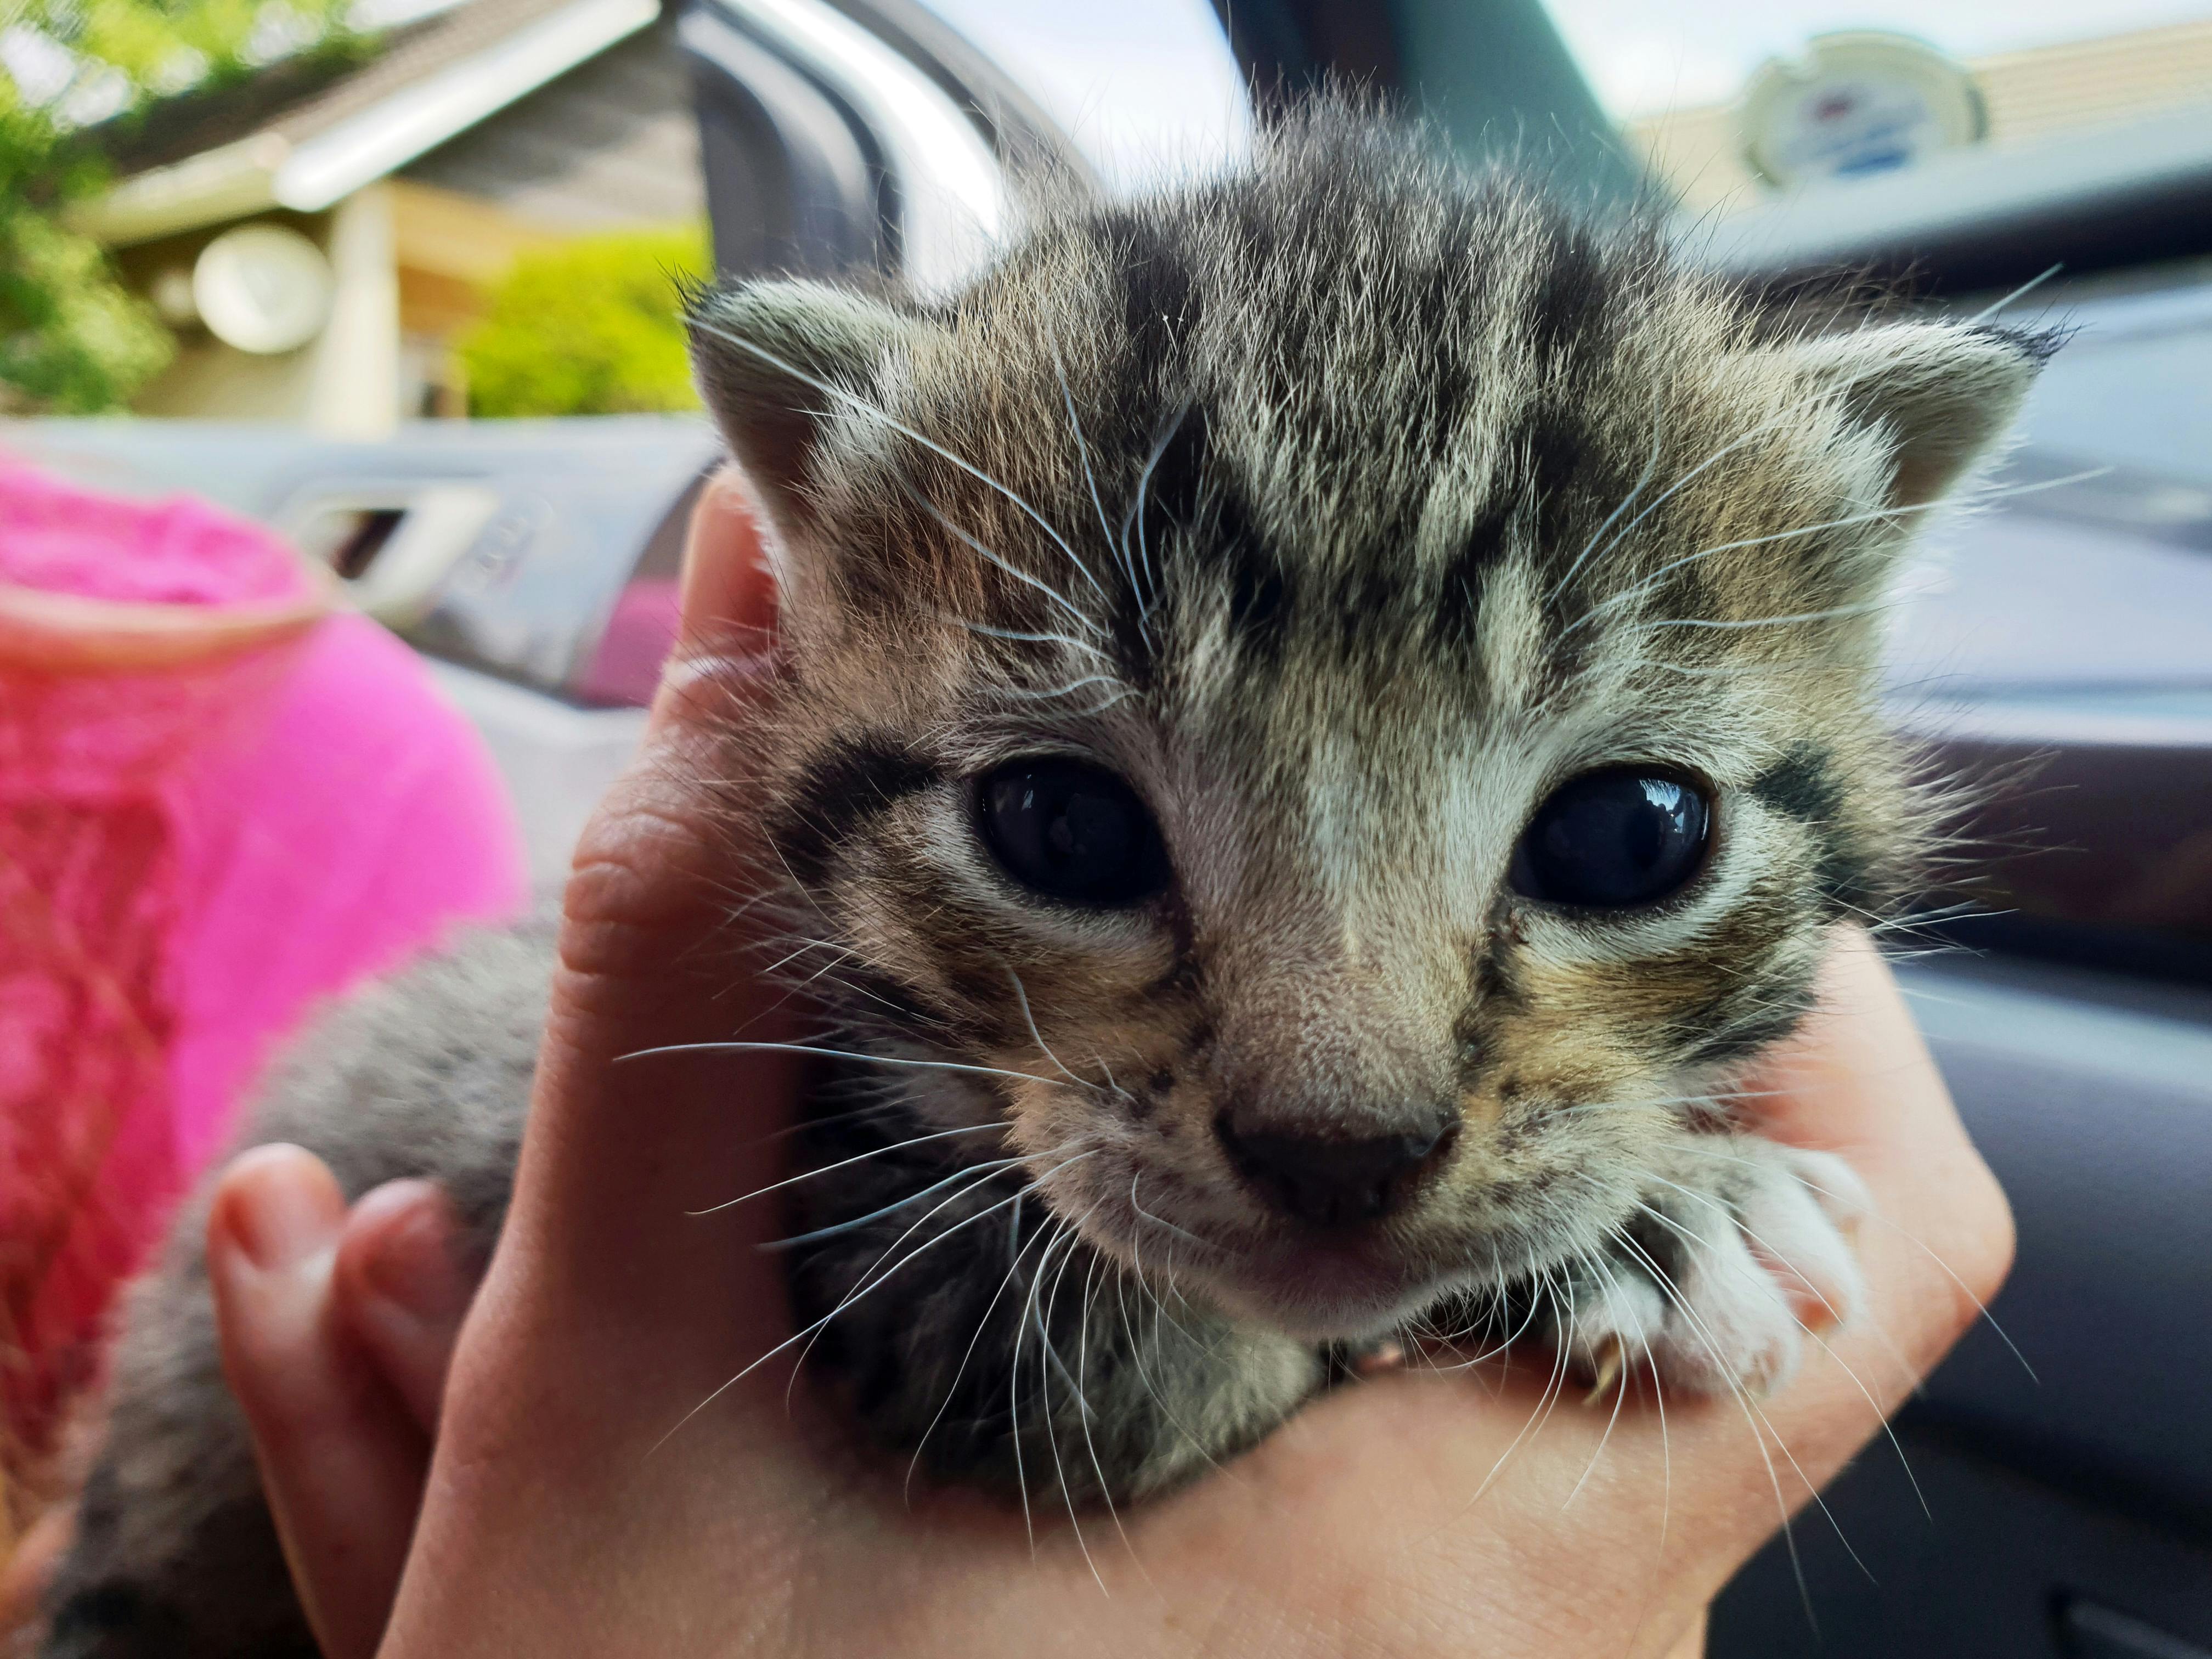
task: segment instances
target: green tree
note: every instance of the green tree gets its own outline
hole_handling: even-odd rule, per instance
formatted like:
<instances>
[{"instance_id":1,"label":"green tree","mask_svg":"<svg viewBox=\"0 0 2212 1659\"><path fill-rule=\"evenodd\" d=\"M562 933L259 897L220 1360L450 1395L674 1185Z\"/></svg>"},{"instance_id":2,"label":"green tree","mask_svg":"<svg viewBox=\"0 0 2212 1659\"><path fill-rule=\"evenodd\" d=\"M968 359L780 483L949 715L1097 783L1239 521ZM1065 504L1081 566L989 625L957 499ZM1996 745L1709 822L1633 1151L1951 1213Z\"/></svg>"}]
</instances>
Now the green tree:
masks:
<instances>
[{"instance_id":1,"label":"green tree","mask_svg":"<svg viewBox=\"0 0 2212 1659\"><path fill-rule=\"evenodd\" d=\"M181 94L213 94L276 58L307 52L353 52L362 44L341 22L345 0L0 0L0 404L70 414L118 409L171 358L174 340L151 309L123 285L101 247L67 225L69 208L100 192L109 180L101 146L161 100Z\"/></svg>"},{"instance_id":2,"label":"green tree","mask_svg":"<svg viewBox=\"0 0 2212 1659\"><path fill-rule=\"evenodd\" d=\"M520 259L493 294L488 315L458 343L467 380L471 414L481 416L562 416L684 410L696 407L680 315L680 287L707 275L712 268L704 231L696 228L591 235Z\"/></svg>"}]
</instances>

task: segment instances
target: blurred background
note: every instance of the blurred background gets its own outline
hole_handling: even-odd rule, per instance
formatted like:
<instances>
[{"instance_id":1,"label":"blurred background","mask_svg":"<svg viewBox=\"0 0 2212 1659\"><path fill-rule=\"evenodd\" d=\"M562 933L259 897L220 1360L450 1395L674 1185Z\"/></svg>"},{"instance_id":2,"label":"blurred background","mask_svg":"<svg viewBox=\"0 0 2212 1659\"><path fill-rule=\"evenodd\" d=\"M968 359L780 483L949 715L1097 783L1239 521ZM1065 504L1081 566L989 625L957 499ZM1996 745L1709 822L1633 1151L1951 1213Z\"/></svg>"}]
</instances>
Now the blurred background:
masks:
<instances>
[{"instance_id":1,"label":"blurred background","mask_svg":"<svg viewBox=\"0 0 2212 1659\"><path fill-rule=\"evenodd\" d=\"M692 86L701 70L672 9L640 0L8 0L0 18L0 241L9 255L0 307L0 405L18 413L107 413L276 421L331 436L383 436L404 419L606 414L690 407L667 279L708 268L707 189ZM1351 34L1352 73L1397 81L1401 58L1433 53L1439 64L1407 88L1484 143L1567 151L1610 126L1623 157L1686 210L1722 218L1827 179L1901 168L1951 149L2050 153L2070 137L2203 106L2212 93L2212 22L2191 0L1875 5L1838 15L1826 0L1557 1L1547 12L1586 87L1475 110L1450 48L1483 52L1486 9L1474 0L1412 23L1403 50L1375 7L1328 23ZM829 9L836 18L886 15L977 57L1113 187L1215 164L1237 149L1247 125L1241 68L1207 0L1136 0L1119 7L946 0L933 8Z\"/></svg>"},{"instance_id":2,"label":"blurred background","mask_svg":"<svg viewBox=\"0 0 2212 1659\"><path fill-rule=\"evenodd\" d=\"M1117 193L1233 163L1267 106L1334 77L1391 94L1471 159L1510 158L1580 198L1656 213L1692 258L1775 291L1844 269L1901 285L1931 310L2069 329L2005 471L1899 586L1888 672L1893 719L1978 792L1955 865L1891 940L1915 1012L2021 1216L2021 1266L2002 1299L1872 1452L1722 1598L1711 1650L1724 1659L2212 1659L2212 0L0 0L0 1553L96 1359L100 1311L227 1127L264 1054L315 1000L558 878L582 817L631 750L672 632L684 519L719 447L688 386L676 293L709 271L886 276L940 294L981 270L1018 223L1024 178L1039 167ZM211 629L187 667L159 610L184 605ZM168 722L118 747L117 710L160 704Z\"/></svg>"}]
</instances>

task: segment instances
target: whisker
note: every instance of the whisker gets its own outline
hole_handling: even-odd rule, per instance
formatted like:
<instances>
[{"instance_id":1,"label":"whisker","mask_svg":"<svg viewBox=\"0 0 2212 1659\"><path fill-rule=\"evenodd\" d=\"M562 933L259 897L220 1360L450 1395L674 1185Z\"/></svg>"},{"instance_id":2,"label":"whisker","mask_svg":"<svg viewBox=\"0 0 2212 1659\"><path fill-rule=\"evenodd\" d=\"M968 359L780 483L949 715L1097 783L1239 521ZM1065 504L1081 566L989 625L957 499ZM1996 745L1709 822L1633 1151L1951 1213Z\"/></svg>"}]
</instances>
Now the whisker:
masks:
<instances>
[{"instance_id":1,"label":"whisker","mask_svg":"<svg viewBox=\"0 0 2212 1659\"><path fill-rule=\"evenodd\" d=\"M1622 1229L1614 1230L1611 1237L1651 1273L1666 1299L1675 1308L1714 1362L1717 1372L1728 1382L1730 1393L1751 1428L1776 1500L1786 1549L1808 1622L1817 1634L1819 1626L1790 1517L1790 1512L1761 1428L1764 1413L1756 1413L1745 1389L1730 1377L1717 1346L1664 1269ZM1790 1456L1785 1444L1782 1447L1785 1457Z\"/></svg>"},{"instance_id":2,"label":"whisker","mask_svg":"<svg viewBox=\"0 0 2212 1659\"><path fill-rule=\"evenodd\" d=\"M928 1069L1002 1077L1051 1085L1054 1079L1029 1073L973 1064L885 1055L805 1044L755 1041L727 1041L669 1045L634 1051L615 1057L614 1063L670 1054L719 1051L754 1052L786 1052L856 1060L884 1066Z\"/></svg>"},{"instance_id":3,"label":"whisker","mask_svg":"<svg viewBox=\"0 0 2212 1659\"><path fill-rule=\"evenodd\" d=\"M1888 600L1869 601L1817 611L1748 619L1673 618L1652 618L1633 625L1638 631L1676 628L1719 631L1732 631L1792 625L1873 613L1889 607Z\"/></svg>"},{"instance_id":4,"label":"whisker","mask_svg":"<svg viewBox=\"0 0 2212 1659\"><path fill-rule=\"evenodd\" d=\"M1079 1354L1076 1384L1078 1400L1086 1407L1082 1422L1086 1449L1111 1521L1121 1540L1126 1552L1145 1577L1150 1577L1128 1536L1113 1498L1111 1486L1105 1478L1091 1425L1091 1415L1083 1389L1087 1373L1087 1350L1094 1304L1096 1276L1104 1258L1094 1250L1085 1276L1079 1333Z\"/></svg>"},{"instance_id":5,"label":"whisker","mask_svg":"<svg viewBox=\"0 0 2212 1659\"><path fill-rule=\"evenodd\" d=\"M1053 1235L1049 1229L1040 1229L1025 1243L1018 1242L1021 1200L1067 1166L1062 1163L1015 1194L1011 1213L1018 1248L1011 1248L1008 1269L977 1322L976 1328L947 1388L945 1399L917 1443L908 1472L906 1487L909 1495L912 1481L927 1441L957 1395L958 1388L993 1314L1019 1269L1021 1261L1030 1248ZM1017 1336L1021 1322L1017 1319Z\"/></svg>"},{"instance_id":6,"label":"whisker","mask_svg":"<svg viewBox=\"0 0 2212 1659\"><path fill-rule=\"evenodd\" d=\"M1917 1237L1870 1206L1864 1212L1866 1218L1887 1228L1924 1254L1975 1306L1981 1319L1986 1322L2033 1382L2039 1386L2040 1379L2031 1364L1991 1313L1986 1303L1968 1286L1942 1257ZM1799 1174L1794 1177L1809 1190L1848 1204L1849 1196L1836 1194ZM1759 1167L1747 1159L1709 1147L1698 1147L1698 1155Z\"/></svg>"},{"instance_id":7,"label":"whisker","mask_svg":"<svg viewBox=\"0 0 2212 1659\"><path fill-rule=\"evenodd\" d=\"M1962 325L1970 328L1980 324L2008 307L2059 273L2063 268L2063 261L2052 264L2036 276L1965 320Z\"/></svg>"},{"instance_id":8,"label":"whisker","mask_svg":"<svg viewBox=\"0 0 2212 1659\"><path fill-rule=\"evenodd\" d=\"M1924 507L1908 506L1870 509L1783 531L1713 545L1681 556L1657 568L1634 585L1597 603L1559 632L1562 640L1617 606L1631 603L1651 591L1662 578L1680 568L1718 554L1765 545L1822 532L1904 516L1927 510ZM2058 478L1978 492L1965 499L1978 506L2094 479L2111 473L2112 466L2089 469Z\"/></svg>"},{"instance_id":9,"label":"whisker","mask_svg":"<svg viewBox=\"0 0 2212 1659\"><path fill-rule=\"evenodd\" d=\"M962 1190L947 1195L922 1216L908 1224L900 1235L886 1246L859 1276L854 1288L846 1294L817 1326L800 1355L786 1388L787 1409L793 1388L827 1324L872 1286L872 1279L900 1247L945 1209L981 1189L996 1177L998 1170L987 1170L978 1176L972 1168L960 1172L963 1178L972 1177Z\"/></svg>"},{"instance_id":10,"label":"whisker","mask_svg":"<svg viewBox=\"0 0 2212 1659\"><path fill-rule=\"evenodd\" d=\"M921 1145L959 1135L991 1131L1004 1133L1006 1125L994 1122L937 1131L870 1150L827 1165L801 1172L733 1199L706 1208L684 1212L688 1218L696 1218L714 1215L770 1193L877 1158Z\"/></svg>"},{"instance_id":11,"label":"whisker","mask_svg":"<svg viewBox=\"0 0 2212 1659\"><path fill-rule=\"evenodd\" d=\"M1022 1164L1024 1159L1018 1157L994 1161L986 1164L964 1166L939 1181L862 1216L805 1233L758 1244L755 1248L763 1252L780 1252L854 1231L892 1213L982 1171L988 1176Z\"/></svg>"},{"instance_id":12,"label":"whisker","mask_svg":"<svg viewBox=\"0 0 2212 1659\"><path fill-rule=\"evenodd\" d=\"M1602 557L1611 553L1625 538L1668 500L1695 480L1703 472L1737 450L1772 431L1800 411L1802 404L1772 416L1717 449L1677 479L1608 540L1597 556Z\"/></svg>"},{"instance_id":13,"label":"whisker","mask_svg":"<svg viewBox=\"0 0 2212 1659\"><path fill-rule=\"evenodd\" d=\"M1079 461L1103 537L1109 550L1115 546L1114 533L1104 510L1088 445L1079 419L1056 337L1050 340L1052 356L1066 412L1078 449ZM1136 586L1135 571L1127 562L1127 550L1122 548L1125 573L1133 591ZM1140 611L1139 618L1139 629L1149 645L1150 635Z\"/></svg>"},{"instance_id":14,"label":"whisker","mask_svg":"<svg viewBox=\"0 0 2212 1659\"><path fill-rule=\"evenodd\" d=\"M1618 1421L1628 1392L1628 1376L1624 1373L1616 1387L1613 1407L1600 1441L1583 1472L1561 1506L1562 1510L1571 1506L1596 1468ZM1618 1293L1618 1283L1598 1258L1589 1252L1578 1250L1576 1254L1577 1262L1590 1270L1594 1276L1604 1279L1609 1291Z\"/></svg>"},{"instance_id":15,"label":"whisker","mask_svg":"<svg viewBox=\"0 0 2212 1659\"><path fill-rule=\"evenodd\" d=\"M1211 1248L1206 1241L1146 1211L1136 1197L1141 1174L1133 1174L1130 1191L1130 1201L1133 1211L1139 1217L1154 1225L1204 1248Z\"/></svg>"},{"instance_id":16,"label":"whisker","mask_svg":"<svg viewBox=\"0 0 2212 1659\"><path fill-rule=\"evenodd\" d=\"M1553 603L1586 562L1602 538L1620 518L1629 510L1656 471L1661 459L1662 429L1658 416L1659 390L1655 384L1652 395L1652 447L1647 464L1629 492L1597 527L1577 556L1546 596L1546 604Z\"/></svg>"},{"instance_id":17,"label":"whisker","mask_svg":"<svg viewBox=\"0 0 2212 1659\"><path fill-rule=\"evenodd\" d=\"M799 382L870 416L927 449L1000 494L1035 523L1074 564L1103 599L1106 593L1063 538L1036 508L1011 489L963 458L902 422L878 406L846 389L811 374L751 341L703 319L696 319L693 325L701 331L736 346Z\"/></svg>"},{"instance_id":18,"label":"whisker","mask_svg":"<svg viewBox=\"0 0 2212 1659\"><path fill-rule=\"evenodd\" d=\"M1793 1312L1792 1317L1802 1331L1838 1365L1874 1411L1924 1515L1932 1522L1934 1516L1900 1441L1890 1422L1889 1416L1856 1372L1813 1327ZM1814 1296L1839 1326L1844 1316L1805 1275L1728 1207L1710 1196L1656 1176L1662 1184L1714 1210L1729 1224L1735 1226L1784 1267ZM1683 1237L1704 1243L1656 1209L1650 1213Z\"/></svg>"},{"instance_id":19,"label":"whisker","mask_svg":"<svg viewBox=\"0 0 2212 1659\"><path fill-rule=\"evenodd\" d=\"M901 479L905 493L939 524L985 560L1006 574L1046 596L1081 625L1105 638L1103 630L1073 601L1043 580L1019 568L948 516L911 483Z\"/></svg>"},{"instance_id":20,"label":"whisker","mask_svg":"<svg viewBox=\"0 0 2212 1659\"><path fill-rule=\"evenodd\" d=\"M845 1307L878 1288L928 1249L1015 1200L1009 1199L994 1204L963 1219L917 1247L858 1292L822 1318L773 1346L722 1383L689 1412L659 1440L647 1455L656 1453L691 1420L764 1363L820 1328Z\"/></svg>"},{"instance_id":21,"label":"whisker","mask_svg":"<svg viewBox=\"0 0 2212 1659\"><path fill-rule=\"evenodd\" d=\"M1006 967L1030 1033L1037 1045L1066 1079L1080 1087L1096 1091L1099 1086L1078 1077L1066 1066L1042 1038L1035 1018L1021 979L1012 966L1001 961Z\"/></svg>"},{"instance_id":22,"label":"whisker","mask_svg":"<svg viewBox=\"0 0 2212 1659\"><path fill-rule=\"evenodd\" d=\"M1142 514L1154 474L1165 452L1190 412L1192 405L1187 399L1161 431L1154 444L1139 476L1138 487L1122 527L1121 539L1125 552L1133 524L1136 533L1148 593L1157 593L1159 580L1148 543L1148 534Z\"/></svg>"},{"instance_id":23,"label":"whisker","mask_svg":"<svg viewBox=\"0 0 2212 1659\"><path fill-rule=\"evenodd\" d=\"M1066 1270L1081 1242L1079 1230L1071 1224L1050 1295L1042 1304L1032 1304L1039 1311L1037 1328L1042 1352L1076 1397L1079 1424L1085 1423L1091 1413L1088 1404L1051 1341L1047 1322L1065 1278ZM1058 1480L1079 1549L1102 1595L1109 1594L1090 1552L1067 1479L1059 1442L1059 1424L1049 1403L1049 1380L1040 1360L1040 1391L1045 1405L1045 1421Z\"/></svg>"},{"instance_id":24,"label":"whisker","mask_svg":"<svg viewBox=\"0 0 2212 1659\"><path fill-rule=\"evenodd\" d=\"M1022 643L1058 644L1111 663L1115 660L1112 654L1095 644L1064 634L1007 629L980 623L949 612L938 612L939 618L955 624L981 636Z\"/></svg>"},{"instance_id":25,"label":"whisker","mask_svg":"<svg viewBox=\"0 0 2212 1659\"><path fill-rule=\"evenodd\" d=\"M1063 1236L1066 1224L1055 1217L1039 1235L1048 1240L1030 1275L1022 1307L1015 1319L1014 1340L1009 1364L1009 1401L1010 1441L1014 1455L1025 1528L1033 1562L1036 1551L1034 1522L1029 1495L1019 1425L1020 1361L1022 1344L1027 1330L1029 1307L1033 1304L1053 1251ZM1042 1401L1043 1409L1049 1414L1050 1406L1048 1397Z\"/></svg>"},{"instance_id":26,"label":"whisker","mask_svg":"<svg viewBox=\"0 0 2212 1659\"><path fill-rule=\"evenodd\" d=\"M1102 673L1082 678L1057 687L1048 689L1008 688L1000 694L1012 699L1024 701L1044 701L1069 695L1075 691L1094 684L1124 685L1121 678L1118 674Z\"/></svg>"}]
</instances>

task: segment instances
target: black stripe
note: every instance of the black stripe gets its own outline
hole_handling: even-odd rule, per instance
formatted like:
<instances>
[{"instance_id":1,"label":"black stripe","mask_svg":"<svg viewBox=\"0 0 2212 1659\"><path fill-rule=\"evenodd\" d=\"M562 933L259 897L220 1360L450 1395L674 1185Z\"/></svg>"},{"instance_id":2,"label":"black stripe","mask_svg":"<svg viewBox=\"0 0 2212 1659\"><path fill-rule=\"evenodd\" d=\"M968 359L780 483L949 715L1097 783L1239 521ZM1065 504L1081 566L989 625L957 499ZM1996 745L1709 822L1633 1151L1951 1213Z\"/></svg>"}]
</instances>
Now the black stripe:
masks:
<instances>
[{"instance_id":1,"label":"black stripe","mask_svg":"<svg viewBox=\"0 0 2212 1659\"><path fill-rule=\"evenodd\" d=\"M1796 744L1748 786L1751 795L1771 809L1816 827L1826 827L1836 822L1843 797L1832 773L1827 757L1812 744Z\"/></svg>"},{"instance_id":2,"label":"black stripe","mask_svg":"<svg viewBox=\"0 0 2212 1659\"><path fill-rule=\"evenodd\" d=\"M879 736L861 736L813 762L801 775L788 800L769 828L769 838L799 882L811 887L819 880L839 850L871 821L901 799L935 785L939 775L933 767Z\"/></svg>"},{"instance_id":3,"label":"black stripe","mask_svg":"<svg viewBox=\"0 0 2212 1659\"><path fill-rule=\"evenodd\" d=\"M1790 1036L1815 1001L1809 984L1794 982L1784 985L1770 984L1724 994L1675 1023L1675 1042L1685 1046L1679 1064L1715 1066L1747 1058Z\"/></svg>"},{"instance_id":4,"label":"black stripe","mask_svg":"<svg viewBox=\"0 0 2212 1659\"><path fill-rule=\"evenodd\" d=\"M1536 503L1539 545L1557 553L1573 541L1570 533L1580 501L1593 493L1595 467L1591 463L1594 447L1583 424L1563 409L1546 408L1530 411L1522 421L1516 447L1524 458L1528 487Z\"/></svg>"},{"instance_id":5,"label":"black stripe","mask_svg":"<svg viewBox=\"0 0 2212 1659\"><path fill-rule=\"evenodd\" d=\"M1834 775L1831 758L1812 744L1796 745L1748 787L1752 796L1773 810L1804 823L1815 835L1820 852L1814 875L1823 900L1838 915L1862 914L1878 907L1884 900L1876 880L1877 861L1859 848L1844 814L1844 792Z\"/></svg>"},{"instance_id":6,"label":"black stripe","mask_svg":"<svg viewBox=\"0 0 2212 1659\"><path fill-rule=\"evenodd\" d=\"M1531 309L1532 341L1539 355L1576 355L1601 349L1609 337L1616 313L1607 263L1599 240L1588 227L1569 222L1554 224L1549 241L1549 253Z\"/></svg>"},{"instance_id":7,"label":"black stripe","mask_svg":"<svg viewBox=\"0 0 2212 1659\"><path fill-rule=\"evenodd\" d=\"M1502 556L1512 514L1508 493L1494 491L1461 542L1459 550L1441 571L1432 618L1437 640L1454 649L1472 650L1476 641L1481 602L1488 572Z\"/></svg>"},{"instance_id":8,"label":"black stripe","mask_svg":"<svg viewBox=\"0 0 2212 1659\"><path fill-rule=\"evenodd\" d=\"M1125 327L1132 352L1130 382L1138 388L1155 392L1162 387L1201 314L1201 302L1195 282L1181 249L1165 229L1149 216L1124 210L1105 212L1097 222L1097 231L1122 276Z\"/></svg>"}]
</instances>

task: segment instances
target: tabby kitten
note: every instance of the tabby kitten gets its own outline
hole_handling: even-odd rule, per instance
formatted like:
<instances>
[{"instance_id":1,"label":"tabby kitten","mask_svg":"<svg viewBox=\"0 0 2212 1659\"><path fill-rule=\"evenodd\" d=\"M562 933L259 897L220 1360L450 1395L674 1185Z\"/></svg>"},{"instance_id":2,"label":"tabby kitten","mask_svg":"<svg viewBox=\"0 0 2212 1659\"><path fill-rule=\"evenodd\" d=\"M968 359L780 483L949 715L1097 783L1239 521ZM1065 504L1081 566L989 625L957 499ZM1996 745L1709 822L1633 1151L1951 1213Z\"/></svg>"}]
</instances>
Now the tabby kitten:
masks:
<instances>
[{"instance_id":1,"label":"tabby kitten","mask_svg":"<svg viewBox=\"0 0 2212 1659\"><path fill-rule=\"evenodd\" d=\"M1999 327L1790 311L1680 263L1652 230L1592 224L1505 173L1461 174L1402 135L1328 108L1268 134L1248 170L1138 204L1048 211L987 275L941 303L757 280L701 295L691 319L701 385L773 519L785 622L782 690L747 791L833 1060L806 1133L790 1232L795 1315L860 1426L944 1480L1042 1490L1071 1504L1157 1492L1266 1434L1362 1349L1425 1328L1541 1345L1586 1374L1647 1363L1678 1389L1774 1389L1808 1340L1791 1299L1847 1317L1861 1291L1845 1231L1861 1191L1844 1163L1747 1136L1725 1105L1731 1075L1800 1019L1835 924L1878 910L1907 878L1922 810L1876 698L1881 601L1927 509L1990 451L2022 401L2048 342ZM132 1304L117 1354L112 1422L53 1604L52 1656L308 1654L218 1361L194 1215ZM484 940L355 999L299 1048L270 1086L250 1133L317 1149L352 1194L401 1175L443 1180L488 1250L507 1200L550 964L539 925Z\"/></svg>"}]
</instances>

